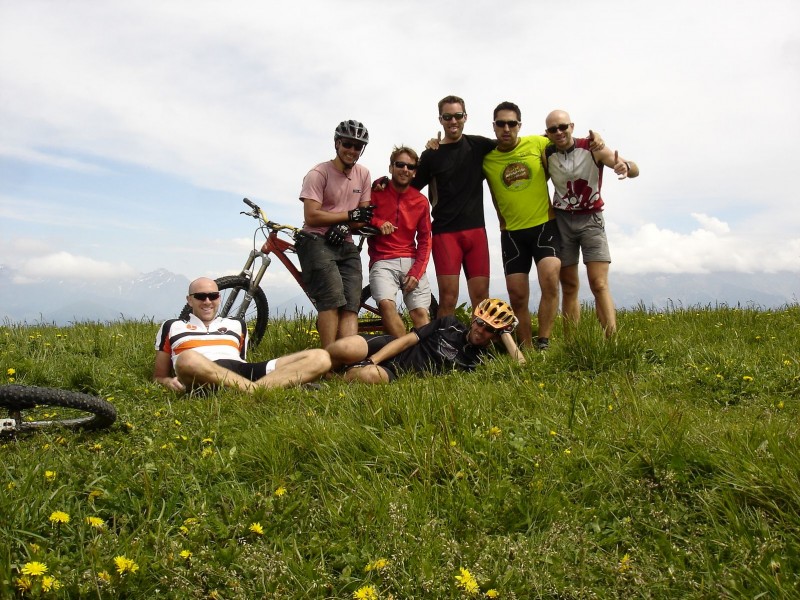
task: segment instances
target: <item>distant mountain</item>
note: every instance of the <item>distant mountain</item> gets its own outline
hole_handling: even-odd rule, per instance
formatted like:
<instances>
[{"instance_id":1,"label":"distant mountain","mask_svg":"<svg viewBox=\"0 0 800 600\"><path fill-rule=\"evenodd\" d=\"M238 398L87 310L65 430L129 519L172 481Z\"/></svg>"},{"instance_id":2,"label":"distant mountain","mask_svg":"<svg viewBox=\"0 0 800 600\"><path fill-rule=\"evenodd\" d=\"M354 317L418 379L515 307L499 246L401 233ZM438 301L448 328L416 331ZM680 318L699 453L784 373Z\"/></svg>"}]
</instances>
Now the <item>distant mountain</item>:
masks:
<instances>
[{"instance_id":1,"label":"distant mountain","mask_svg":"<svg viewBox=\"0 0 800 600\"><path fill-rule=\"evenodd\" d=\"M141 275L134 279L106 280L53 280L30 283L16 283L10 269L0 266L0 318L15 323L42 323L65 325L76 322L150 319L158 321L174 316L182 307L189 281L186 277L162 269Z\"/></svg>"},{"instance_id":2,"label":"distant mountain","mask_svg":"<svg viewBox=\"0 0 800 600\"><path fill-rule=\"evenodd\" d=\"M177 315L182 307L189 281L186 277L161 269L129 279L95 281L91 280L55 280L31 283L16 283L13 270L0 264L0 321L31 324L40 323L66 325L77 322L94 321L104 322L124 319L160 321ZM631 309L642 306L651 310L699 306L736 305L768 309L800 302L800 273L743 273L723 272L707 274L620 274L612 272L610 280L613 296L618 307ZM304 294L285 295L295 290L283 290L283 297L272 290L268 296L271 317L313 313L313 307ZM592 298L584 271L581 267L582 279L580 298L590 302ZM531 305L535 310L539 297L534 275L532 279ZM490 289L493 296L508 299L501 282ZM468 302L465 295L460 301Z\"/></svg>"}]
</instances>

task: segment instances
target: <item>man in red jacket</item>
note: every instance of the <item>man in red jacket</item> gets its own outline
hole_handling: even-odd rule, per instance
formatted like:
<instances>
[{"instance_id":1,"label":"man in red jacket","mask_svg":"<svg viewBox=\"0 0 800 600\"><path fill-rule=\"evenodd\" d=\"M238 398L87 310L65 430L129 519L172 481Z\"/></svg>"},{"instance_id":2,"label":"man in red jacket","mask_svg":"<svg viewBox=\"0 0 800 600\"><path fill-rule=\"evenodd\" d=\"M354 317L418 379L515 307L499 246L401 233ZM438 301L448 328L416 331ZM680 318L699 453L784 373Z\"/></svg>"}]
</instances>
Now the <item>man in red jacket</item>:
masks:
<instances>
[{"instance_id":1,"label":"man in red jacket","mask_svg":"<svg viewBox=\"0 0 800 600\"><path fill-rule=\"evenodd\" d=\"M398 338L406 333L405 325L397 312L396 298L398 290L403 292L403 300L415 327L421 327L429 322L429 309L431 294L426 272L431 250L431 224L428 199L410 185L417 169L418 155L413 149L402 146L395 148L391 154L389 168L391 178L388 185L380 192L373 189L371 203L375 206L371 224L379 228L382 233L368 239L370 266L369 274L371 294L378 304L386 333Z\"/></svg>"}]
</instances>

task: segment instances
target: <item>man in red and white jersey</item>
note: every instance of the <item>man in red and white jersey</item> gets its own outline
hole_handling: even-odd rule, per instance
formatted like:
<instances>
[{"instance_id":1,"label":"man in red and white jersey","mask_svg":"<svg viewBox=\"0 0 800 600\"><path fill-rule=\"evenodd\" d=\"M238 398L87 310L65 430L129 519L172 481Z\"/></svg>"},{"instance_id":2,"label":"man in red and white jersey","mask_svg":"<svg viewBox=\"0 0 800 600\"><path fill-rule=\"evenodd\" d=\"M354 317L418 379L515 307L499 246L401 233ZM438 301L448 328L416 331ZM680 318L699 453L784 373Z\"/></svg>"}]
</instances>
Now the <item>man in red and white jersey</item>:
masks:
<instances>
[{"instance_id":1,"label":"man in red and white jersey","mask_svg":"<svg viewBox=\"0 0 800 600\"><path fill-rule=\"evenodd\" d=\"M156 338L156 353L153 375L154 380L168 388L180 392L206 384L233 388L248 392L261 388L280 388L303 384L316 380L331 368L329 353L320 349L307 350L268 361L253 363L246 362L247 330L243 320L217 317L221 296L216 281L206 278L200 278L191 282L186 300L191 309L188 320L170 319L162 324Z\"/></svg>"},{"instance_id":2,"label":"man in red and white jersey","mask_svg":"<svg viewBox=\"0 0 800 600\"><path fill-rule=\"evenodd\" d=\"M604 203L601 194L603 166L613 168L619 179L638 177L639 169L635 163L621 157L608 147L592 152L587 140L573 139L574 126L568 113L562 110L554 110L546 117L546 134L552 144L546 148L544 163L554 184L553 205L562 241L560 281L562 288L562 313L567 325L577 325L580 317L578 260L582 252L599 322L608 338L616 332L616 313L608 282L609 265L611 261L602 211Z\"/></svg>"}]
</instances>

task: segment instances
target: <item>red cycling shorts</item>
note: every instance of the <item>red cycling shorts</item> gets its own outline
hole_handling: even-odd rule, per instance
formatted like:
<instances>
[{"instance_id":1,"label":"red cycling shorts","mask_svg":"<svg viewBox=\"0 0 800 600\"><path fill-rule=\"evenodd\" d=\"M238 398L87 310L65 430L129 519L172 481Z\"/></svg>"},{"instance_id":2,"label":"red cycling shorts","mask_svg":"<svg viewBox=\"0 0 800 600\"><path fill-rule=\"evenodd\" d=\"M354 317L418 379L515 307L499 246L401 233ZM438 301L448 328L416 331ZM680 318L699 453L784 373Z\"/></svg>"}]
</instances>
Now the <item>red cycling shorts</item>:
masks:
<instances>
[{"instance_id":1,"label":"red cycling shorts","mask_svg":"<svg viewBox=\"0 0 800 600\"><path fill-rule=\"evenodd\" d=\"M490 269L488 242L485 228L481 227L462 231L432 234L432 254L437 276L453 275L458 276L463 266L466 278L470 279L474 277L489 277Z\"/></svg>"}]
</instances>

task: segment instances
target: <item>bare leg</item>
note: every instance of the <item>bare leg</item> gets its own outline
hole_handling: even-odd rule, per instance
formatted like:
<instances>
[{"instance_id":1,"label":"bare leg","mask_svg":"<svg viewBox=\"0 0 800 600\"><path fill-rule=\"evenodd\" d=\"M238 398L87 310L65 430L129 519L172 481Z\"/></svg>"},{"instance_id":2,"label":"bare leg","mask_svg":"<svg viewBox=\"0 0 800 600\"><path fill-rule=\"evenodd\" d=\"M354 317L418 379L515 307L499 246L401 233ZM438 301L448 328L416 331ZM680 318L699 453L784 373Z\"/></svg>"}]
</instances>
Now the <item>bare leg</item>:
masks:
<instances>
[{"instance_id":1,"label":"bare leg","mask_svg":"<svg viewBox=\"0 0 800 600\"><path fill-rule=\"evenodd\" d=\"M218 365L194 350L187 350L178 356L175 365L176 376L183 383L187 390L200 385L207 384L222 386L237 389L248 392L252 392L255 386L254 382L244 378L233 372Z\"/></svg>"},{"instance_id":2,"label":"bare leg","mask_svg":"<svg viewBox=\"0 0 800 600\"><path fill-rule=\"evenodd\" d=\"M516 273L506 276L506 284L509 295L510 302L515 315L519 321L516 332L518 341L520 347L530 347L532 344L532 331L531 318L529 310L529 298L530 292L529 287L528 274L524 273Z\"/></svg>"},{"instance_id":3,"label":"bare leg","mask_svg":"<svg viewBox=\"0 0 800 600\"><path fill-rule=\"evenodd\" d=\"M388 375L385 370L374 365L367 365L369 366L352 368L345 373L344 379L348 382L357 382L371 384L384 384L389 382Z\"/></svg>"},{"instance_id":4,"label":"bare leg","mask_svg":"<svg viewBox=\"0 0 800 600\"><path fill-rule=\"evenodd\" d=\"M409 314L412 320L413 326L418 328L430 322L430 318L429 311L424 308L417 308L409 311Z\"/></svg>"},{"instance_id":5,"label":"bare leg","mask_svg":"<svg viewBox=\"0 0 800 600\"><path fill-rule=\"evenodd\" d=\"M402 319L398 313L396 304L393 300L385 299L380 301L379 306L381 317L383 321L383 326L384 332L395 337L400 337L406 333L405 325Z\"/></svg>"},{"instance_id":6,"label":"bare leg","mask_svg":"<svg viewBox=\"0 0 800 600\"><path fill-rule=\"evenodd\" d=\"M359 362L365 359L368 355L368 346L366 340L360 336L355 335L337 340L326 348L330 356L333 369L341 368L342 366Z\"/></svg>"},{"instance_id":7,"label":"bare leg","mask_svg":"<svg viewBox=\"0 0 800 600\"><path fill-rule=\"evenodd\" d=\"M538 337L550 338L557 313L559 302L559 276L561 268L561 260L554 257L548 257L539 261L537 265L537 272L541 293L541 297L537 316L539 329Z\"/></svg>"},{"instance_id":8,"label":"bare leg","mask_svg":"<svg viewBox=\"0 0 800 600\"><path fill-rule=\"evenodd\" d=\"M339 327L339 309L323 310L318 313L318 321L317 326L320 337L320 344L323 349L335 341Z\"/></svg>"},{"instance_id":9,"label":"bare leg","mask_svg":"<svg viewBox=\"0 0 800 600\"><path fill-rule=\"evenodd\" d=\"M275 366L275 370L255 382L257 387L266 388L287 387L317 380L331 368L331 360L329 355L324 349L311 349L278 358Z\"/></svg>"},{"instance_id":10,"label":"bare leg","mask_svg":"<svg viewBox=\"0 0 800 600\"><path fill-rule=\"evenodd\" d=\"M439 289L439 303L438 316L440 317L454 314L458 298L459 288L459 275L444 275L436 277Z\"/></svg>"},{"instance_id":11,"label":"bare leg","mask_svg":"<svg viewBox=\"0 0 800 600\"><path fill-rule=\"evenodd\" d=\"M358 328L357 313L355 312L340 309L339 311L337 340L338 339L358 334Z\"/></svg>"},{"instance_id":12,"label":"bare leg","mask_svg":"<svg viewBox=\"0 0 800 600\"><path fill-rule=\"evenodd\" d=\"M567 331L574 329L578 325L580 318L580 305L578 297L579 287L579 269L578 264L561 267L560 278L562 289L562 312L564 319L564 324Z\"/></svg>"},{"instance_id":13,"label":"bare leg","mask_svg":"<svg viewBox=\"0 0 800 600\"><path fill-rule=\"evenodd\" d=\"M597 262L593 261L586 264L590 287L594 296L597 315L606 337L611 337L616 331L616 313L613 298L608 283L609 263L605 262Z\"/></svg>"},{"instance_id":14,"label":"bare leg","mask_svg":"<svg viewBox=\"0 0 800 600\"><path fill-rule=\"evenodd\" d=\"M467 280L467 285L471 304L473 308L477 307L479 303L489 297L489 277L477 276Z\"/></svg>"}]
</instances>

